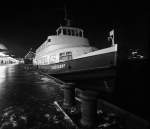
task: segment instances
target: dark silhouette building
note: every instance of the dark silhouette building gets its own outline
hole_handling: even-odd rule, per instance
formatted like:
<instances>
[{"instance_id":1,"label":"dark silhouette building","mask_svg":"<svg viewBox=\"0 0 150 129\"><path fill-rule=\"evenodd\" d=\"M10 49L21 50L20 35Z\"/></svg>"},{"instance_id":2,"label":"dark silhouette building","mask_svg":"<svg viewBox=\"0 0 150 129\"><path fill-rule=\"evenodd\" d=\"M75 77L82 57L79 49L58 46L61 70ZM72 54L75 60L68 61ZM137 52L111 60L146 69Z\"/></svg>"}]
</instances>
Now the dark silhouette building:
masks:
<instances>
[{"instance_id":1,"label":"dark silhouette building","mask_svg":"<svg viewBox=\"0 0 150 129\"><path fill-rule=\"evenodd\" d=\"M33 64L33 60L35 56L35 53L30 50L25 56L24 59L24 63L27 64Z\"/></svg>"}]
</instances>

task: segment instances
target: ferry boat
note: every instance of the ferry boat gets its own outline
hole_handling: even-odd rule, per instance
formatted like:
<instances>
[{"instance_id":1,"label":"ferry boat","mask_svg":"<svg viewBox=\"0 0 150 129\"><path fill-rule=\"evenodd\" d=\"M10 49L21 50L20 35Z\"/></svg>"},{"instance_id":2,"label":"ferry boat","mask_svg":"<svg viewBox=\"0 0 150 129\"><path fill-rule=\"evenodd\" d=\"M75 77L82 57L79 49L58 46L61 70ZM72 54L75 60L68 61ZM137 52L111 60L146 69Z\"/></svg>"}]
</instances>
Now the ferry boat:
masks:
<instances>
[{"instance_id":1,"label":"ferry boat","mask_svg":"<svg viewBox=\"0 0 150 129\"><path fill-rule=\"evenodd\" d=\"M110 31L110 36L108 37L111 41L112 43L110 47L99 50L97 48L90 46L89 40L88 39L84 37L84 30L79 28L73 27L70 26L70 22L68 20L66 26L60 26L56 31L56 35L52 35L47 37L46 41L42 44L36 49L35 57L33 61L34 65L37 65L38 68L46 73L58 78L64 81L83 80L88 79L103 77L108 76L106 77L114 76L114 72L112 71L116 65L117 49L117 44L114 43L114 30Z\"/></svg>"}]
</instances>

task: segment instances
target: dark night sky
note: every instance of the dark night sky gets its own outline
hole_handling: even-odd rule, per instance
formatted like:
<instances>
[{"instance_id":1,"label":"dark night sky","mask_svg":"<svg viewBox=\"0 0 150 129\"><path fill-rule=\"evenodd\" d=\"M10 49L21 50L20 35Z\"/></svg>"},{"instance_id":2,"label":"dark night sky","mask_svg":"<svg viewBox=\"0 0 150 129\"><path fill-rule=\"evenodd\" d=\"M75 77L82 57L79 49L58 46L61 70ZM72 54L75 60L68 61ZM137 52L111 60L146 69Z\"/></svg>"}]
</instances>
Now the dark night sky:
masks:
<instances>
[{"instance_id":1,"label":"dark night sky","mask_svg":"<svg viewBox=\"0 0 150 129\"><path fill-rule=\"evenodd\" d=\"M81 1L64 2L56 1L51 4L51 1L47 2L40 2L34 1L36 2L22 3L24 2L16 3L12 2L8 4L9 3L1 3L0 14L0 43L4 43L11 53L21 57L25 55L30 48L36 49L39 45L45 41L48 35L55 34L55 31L59 25L64 23L63 19L64 17L64 4L66 4L68 9L68 15L72 22L73 26L75 26L83 28L85 32L87 38L91 41L90 44L99 48L110 45L107 42L107 37L110 30L114 28L115 30L116 41L119 45L122 52L129 48L139 48L145 51L146 55L148 54L147 50L148 46L148 23L149 13L146 4L139 3L119 2L121 3L116 2L116 3L108 1L104 2L88 2L79 0Z\"/></svg>"},{"instance_id":2,"label":"dark night sky","mask_svg":"<svg viewBox=\"0 0 150 129\"><path fill-rule=\"evenodd\" d=\"M110 45L107 41L108 34L111 29L115 29L115 40L119 47L119 53L123 59L127 57L127 51L131 48L138 48L142 50L144 55L148 58L148 44L150 40L148 40L149 18L150 18L149 5L148 3L138 3L138 1L128 1L128 0L117 2L108 1L102 2L99 0L96 2L93 0L89 2L81 0L77 0L68 2L61 2L58 0L49 0L49 2L46 2L43 0L40 2L36 1L32 2L23 2L22 0L18 3L13 1L7 1L4 3L0 2L0 43L5 44L8 49L9 49L10 53L16 55L16 57L24 57L27 52L32 48L34 50L45 41L48 35L55 34L55 31L59 25L64 23L64 4L66 4L68 9L68 17L72 20L73 26L80 27L84 29L86 37L90 40L90 44L98 48L102 48ZM126 76L124 72L128 73L128 69L123 69L123 77L122 76L119 78L123 78L124 83L124 88L120 87L119 93L120 103L126 104L130 107L133 106L133 112L135 107L134 104L140 105L139 106L137 111L145 112L149 116L147 112L149 109L147 105L149 100L145 96L149 96L147 85L143 85L142 91L140 85L144 83L148 82L147 70L147 66L145 71L141 74L138 73L134 81L129 85L126 79L127 76L129 79L133 78L133 74ZM120 96L125 96L124 102ZM140 80L135 84L135 80ZM140 79L141 76L146 79ZM147 106L142 106L145 104ZM130 100L130 102L126 100ZM132 102L136 100L136 102ZM134 86L133 88L132 83Z\"/></svg>"}]
</instances>

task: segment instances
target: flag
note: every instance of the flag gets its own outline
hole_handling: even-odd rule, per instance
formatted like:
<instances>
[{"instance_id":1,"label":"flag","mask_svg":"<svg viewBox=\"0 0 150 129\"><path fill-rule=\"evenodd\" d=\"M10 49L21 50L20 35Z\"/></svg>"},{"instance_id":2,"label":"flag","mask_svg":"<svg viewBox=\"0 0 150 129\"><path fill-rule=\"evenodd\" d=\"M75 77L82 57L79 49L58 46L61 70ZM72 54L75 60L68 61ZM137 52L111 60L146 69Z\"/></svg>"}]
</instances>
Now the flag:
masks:
<instances>
[{"instance_id":1,"label":"flag","mask_svg":"<svg viewBox=\"0 0 150 129\"><path fill-rule=\"evenodd\" d=\"M112 46L113 46L115 42L114 41L114 29L110 31L109 35L110 37L108 38L110 38L112 42Z\"/></svg>"},{"instance_id":2,"label":"flag","mask_svg":"<svg viewBox=\"0 0 150 129\"><path fill-rule=\"evenodd\" d=\"M114 30L113 30L111 31L110 32L110 37L114 36Z\"/></svg>"}]
</instances>

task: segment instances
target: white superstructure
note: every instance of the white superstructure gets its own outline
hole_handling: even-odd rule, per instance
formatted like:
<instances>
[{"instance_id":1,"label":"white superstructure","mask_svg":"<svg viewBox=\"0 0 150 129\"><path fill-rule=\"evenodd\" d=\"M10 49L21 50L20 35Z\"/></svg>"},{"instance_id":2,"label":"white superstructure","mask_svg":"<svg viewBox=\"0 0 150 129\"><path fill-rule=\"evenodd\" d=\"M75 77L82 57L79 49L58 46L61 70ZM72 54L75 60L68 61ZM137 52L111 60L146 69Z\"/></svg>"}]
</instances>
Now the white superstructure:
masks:
<instances>
[{"instance_id":1,"label":"white superstructure","mask_svg":"<svg viewBox=\"0 0 150 129\"><path fill-rule=\"evenodd\" d=\"M71 27L67 26L60 26L56 31L56 35L48 36L47 40L36 50L36 55L34 60L34 64L43 65L57 63L73 59L77 58L77 57L88 53L93 51L98 50L95 48L90 46L88 39L84 37L84 33L82 29L78 28Z\"/></svg>"}]
</instances>

